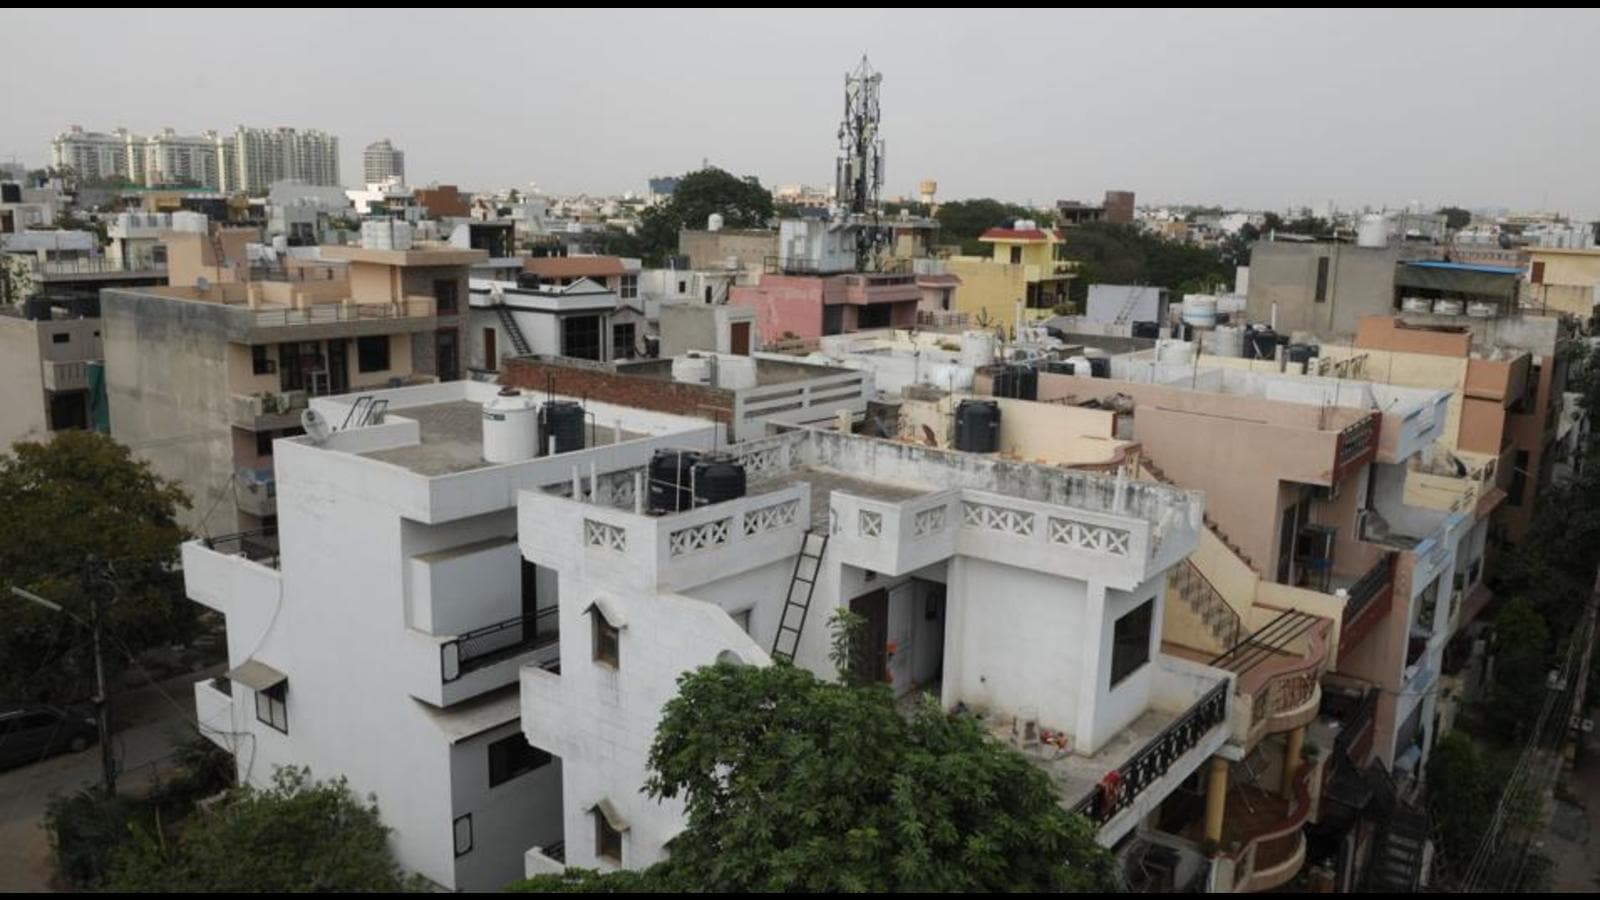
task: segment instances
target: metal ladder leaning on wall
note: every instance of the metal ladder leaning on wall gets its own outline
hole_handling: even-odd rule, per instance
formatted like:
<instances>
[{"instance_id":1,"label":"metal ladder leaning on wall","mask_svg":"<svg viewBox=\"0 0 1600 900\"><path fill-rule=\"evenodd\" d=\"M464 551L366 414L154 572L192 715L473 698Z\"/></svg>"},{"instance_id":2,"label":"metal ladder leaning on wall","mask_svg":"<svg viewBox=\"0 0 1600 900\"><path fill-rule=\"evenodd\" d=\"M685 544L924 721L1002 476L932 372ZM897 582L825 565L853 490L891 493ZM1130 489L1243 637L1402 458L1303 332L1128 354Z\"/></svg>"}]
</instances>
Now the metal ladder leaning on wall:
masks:
<instances>
[{"instance_id":1,"label":"metal ladder leaning on wall","mask_svg":"<svg viewBox=\"0 0 1600 900\"><path fill-rule=\"evenodd\" d=\"M795 657L829 538L827 531L819 534L813 529L807 529L802 536L802 542L773 644L772 658L792 663ZM813 538L817 539L815 553L811 552L813 544ZM809 574L804 574L807 561L810 561Z\"/></svg>"}]
</instances>

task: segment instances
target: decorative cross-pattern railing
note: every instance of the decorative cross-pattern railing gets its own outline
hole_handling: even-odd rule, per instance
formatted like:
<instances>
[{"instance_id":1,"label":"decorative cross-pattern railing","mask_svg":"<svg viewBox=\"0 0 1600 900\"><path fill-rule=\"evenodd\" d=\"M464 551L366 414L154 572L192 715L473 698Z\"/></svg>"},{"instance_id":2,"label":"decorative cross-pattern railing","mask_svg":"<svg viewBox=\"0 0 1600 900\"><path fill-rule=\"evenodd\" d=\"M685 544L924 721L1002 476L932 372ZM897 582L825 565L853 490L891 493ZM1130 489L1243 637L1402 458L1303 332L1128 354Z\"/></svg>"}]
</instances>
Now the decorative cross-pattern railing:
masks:
<instances>
[{"instance_id":1,"label":"decorative cross-pattern railing","mask_svg":"<svg viewBox=\"0 0 1600 900\"><path fill-rule=\"evenodd\" d=\"M1103 825L1132 805L1143 792L1167 773L1180 758L1195 747L1208 732L1226 722L1229 682L1220 681L1182 715L1147 744L1129 761L1105 777L1096 789L1069 809L1082 813L1098 824Z\"/></svg>"},{"instance_id":2,"label":"decorative cross-pattern railing","mask_svg":"<svg viewBox=\"0 0 1600 900\"><path fill-rule=\"evenodd\" d=\"M940 505L917 511L913 518L913 539L920 539L944 531L946 523L946 506Z\"/></svg>"},{"instance_id":3,"label":"decorative cross-pattern railing","mask_svg":"<svg viewBox=\"0 0 1600 900\"><path fill-rule=\"evenodd\" d=\"M470 672L555 642L559 639L558 606L531 615L519 616L462 634L440 645L442 682L449 683Z\"/></svg>"},{"instance_id":4,"label":"decorative cross-pattern railing","mask_svg":"<svg viewBox=\"0 0 1600 900\"><path fill-rule=\"evenodd\" d=\"M670 532L669 537L669 556L678 557L726 544L730 538L731 518L722 518L698 525L691 526Z\"/></svg>"},{"instance_id":5,"label":"decorative cross-pattern railing","mask_svg":"<svg viewBox=\"0 0 1600 900\"><path fill-rule=\"evenodd\" d=\"M1030 512L969 501L962 501L963 526L995 531L1021 537L1031 537L1034 532L1035 515Z\"/></svg>"},{"instance_id":6,"label":"decorative cross-pattern railing","mask_svg":"<svg viewBox=\"0 0 1600 900\"><path fill-rule=\"evenodd\" d=\"M586 546L595 547L622 552L626 552L627 534L625 529L609 523L589 519L585 519L583 523L584 542Z\"/></svg>"},{"instance_id":7,"label":"decorative cross-pattern railing","mask_svg":"<svg viewBox=\"0 0 1600 900\"><path fill-rule=\"evenodd\" d=\"M748 537L793 525L797 520L799 501L795 498L771 505L748 510L743 514L742 531L743 535Z\"/></svg>"},{"instance_id":8,"label":"decorative cross-pattern railing","mask_svg":"<svg viewBox=\"0 0 1600 900\"><path fill-rule=\"evenodd\" d=\"M1050 542L1074 549L1085 550L1119 556L1128 556L1130 552L1130 534L1127 530L1055 517L1048 517L1048 535Z\"/></svg>"},{"instance_id":9,"label":"decorative cross-pattern railing","mask_svg":"<svg viewBox=\"0 0 1600 900\"><path fill-rule=\"evenodd\" d=\"M597 475L591 488L593 503L621 509L631 509L636 503L636 478L646 473L644 467L635 467Z\"/></svg>"},{"instance_id":10,"label":"decorative cross-pattern railing","mask_svg":"<svg viewBox=\"0 0 1600 900\"><path fill-rule=\"evenodd\" d=\"M876 538L882 536L883 524L883 513L869 510L860 510L858 518L858 535L865 538Z\"/></svg>"},{"instance_id":11,"label":"decorative cross-pattern railing","mask_svg":"<svg viewBox=\"0 0 1600 900\"><path fill-rule=\"evenodd\" d=\"M795 439L787 436L780 436L767 440L750 442L733 450L736 460L745 467L746 477L748 481L756 481L788 471L791 467L790 455Z\"/></svg>"}]
</instances>

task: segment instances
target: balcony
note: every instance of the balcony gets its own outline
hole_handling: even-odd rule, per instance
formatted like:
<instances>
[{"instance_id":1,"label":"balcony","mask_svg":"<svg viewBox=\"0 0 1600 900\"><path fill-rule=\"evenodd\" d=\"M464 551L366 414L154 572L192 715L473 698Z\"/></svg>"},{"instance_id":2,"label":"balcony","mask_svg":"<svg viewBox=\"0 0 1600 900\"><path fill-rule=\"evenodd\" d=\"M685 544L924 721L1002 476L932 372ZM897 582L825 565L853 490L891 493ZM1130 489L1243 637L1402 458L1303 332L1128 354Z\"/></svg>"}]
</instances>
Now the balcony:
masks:
<instances>
[{"instance_id":1,"label":"balcony","mask_svg":"<svg viewBox=\"0 0 1600 900\"><path fill-rule=\"evenodd\" d=\"M231 694L231 684L226 677L200 679L194 685L196 719L201 735L223 750L233 753L234 747L233 736L244 730Z\"/></svg>"},{"instance_id":2,"label":"balcony","mask_svg":"<svg viewBox=\"0 0 1600 900\"><path fill-rule=\"evenodd\" d=\"M276 514L276 485L273 469L241 469L236 471L235 482L235 497L238 510L262 519Z\"/></svg>"},{"instance_id":3,"label":"balcony","mask_svg":"<svg viewBox=\"0 0 1600 900\"><path fill-rule=\"evenodd\" d=\"M1305 825L1312 810L1311 786L1321 781L1325 761L1320 758L1300 762L1285 798L1258 789L1242 788L1228 799L1231 807L1235 798L1246 802L1246 792L1253 794L1246 806L1247 814L1231 821L1237 830L1231 832L1225 826L1224 845L1240 848L1227 854L1234 862L1234 890L1241 893L1266 891L1281 887L1295 877L1304 865L1306 852Z\"/></svg>"},{"instance_id":4,"label":"balcony","mask_svg":"<svg viewBox=\"0 0 1600 900\"><path fill-rule=\"evenodd\" d=\"M1230 681L1224 679L1217 682L1127 758L1098 777L1088 775L1095 785L1069 806L1069 810L1085 816L1099 828L1099 843L1108 846L1119 840L1164 799L1177 782L1185 778L1224 743L1229 712ZM1082 775L1071 768L1094 770L1096 761L1116 752L1110 747L1088 758L1070 757L1046 768L1071 791L1072 781L1061 776ZM1158 782L1168 784L1167 790L1155 789ZM1068 771L1054 771L1058 766Z\"/></svg>"},{"instance_id":5,"label":"balcony","mask_svg":"<svg viewBox=\"0 0 1600 900\"><path fill-rule=\"evenodd\" d=\"M301 423L301 411L307 407L307 394L303 390L279 393L266 392L258 394L232 394L230 400L231 424L252 431L278 430L298 427Z\"/></svg>"},{"instance_id":6,"label":"balcony","mask_svg":"<svg viewBox=\"0 0 1600 900\"><path fill-rule=\"evenodd\" d=\"M1347 589L1340 589L1345 597L1339 646L1340 657L1346 655L1387 615L1392 603L1397 553L1387 552Z\"/></svg>"},{"instance_id":7,"label":"balcony","mask_svg":"<svg viewBox=\"0 0 1600 900\"><path fill-rule=\"evenodd\" d=\"M515 617L458 635L445 641L440 647L440 679L447 684L458 680L464 676L493 665L557 643L559 639L559 607L551 607L531 615Z\"/></svg>"},{"instance_id":8,"label":"balcony","mask_svg":"<svg viewBox=\"0 0 1600 900\"><path fill-rule=\"evenodd\" d=\"M392 303L317 303L301 307L288 307L277 309L251 309L253 327L266 328L404 318L431 318L436 315L434 301L428 298L408 298Z\"/></svg>"},{"instance_id":9,"label":"balcony","mask_svg":"<svg viewBox=\"0 0 1600 900\"><path fill-rule=\"evenodd\" d=\"M187 542L181 547L185 593L192 600L226 615L246 610L271 610L281 597L281 580L277 569L277 542L275 528L261 531Z\"/></svg>"},{"instance_id":10,"label":"balcony","mask_svg":"<svg viewBox=\"0 0 1600 900\"><path fill-rule=\"evenodd\" d=\"M31 260L30 273L42 281L68 281L83 278L157 278L166 275L166 264L153 261L131 261L126 265L122 261L99 257L51 260L45 261Z\"/></svg>"},{"instance_id":11,"label":"balcony","mask_svg":"<svg viewBox=\"0 0 1600 900\"><path fill-rule=\"evenodd\" d=\"M43 381L45 390L53 392L79 391L88 389L88 370L90 363L85 361L71 361L59 362L45 361L43 365Z\"/></svg>"},{"instance_id":12,"label":"balcony","mask_svg":"<svg viewBox=\"0 0 1600 900\"><path fill-rule=\"evenodd\" d=\"M1235 707L1233 740L1247 751L1266 735L1290 731L1314 720L1321 705L1320 679L1330 662L1328 640L1333 623L1325 618L1294 610L1285 610L1243 641L1209 663L1213 666L1237 673L1236 690L1241 702Z\"/></svg>"}]
</instances>

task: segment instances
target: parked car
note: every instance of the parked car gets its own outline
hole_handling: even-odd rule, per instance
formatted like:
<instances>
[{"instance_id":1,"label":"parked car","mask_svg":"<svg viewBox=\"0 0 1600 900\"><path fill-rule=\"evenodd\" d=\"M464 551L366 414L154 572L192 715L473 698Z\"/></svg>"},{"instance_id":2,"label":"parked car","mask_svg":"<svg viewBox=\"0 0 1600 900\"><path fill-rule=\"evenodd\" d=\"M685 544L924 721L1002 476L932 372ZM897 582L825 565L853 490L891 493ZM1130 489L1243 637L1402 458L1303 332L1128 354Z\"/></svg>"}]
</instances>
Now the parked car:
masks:
<instances>
[{"instance_id":1,"label":"parked car","mask_svg":"<svg viewBox=\"0 0 1600 900\"><path fill-rule=\"evenodd\" d=\"M66 707L32 704L0 705L0 770L38 761L61 752L80 752L95 743L98 735L97 724L92 706L85 705Z\"/></svg>"}]
</instances>

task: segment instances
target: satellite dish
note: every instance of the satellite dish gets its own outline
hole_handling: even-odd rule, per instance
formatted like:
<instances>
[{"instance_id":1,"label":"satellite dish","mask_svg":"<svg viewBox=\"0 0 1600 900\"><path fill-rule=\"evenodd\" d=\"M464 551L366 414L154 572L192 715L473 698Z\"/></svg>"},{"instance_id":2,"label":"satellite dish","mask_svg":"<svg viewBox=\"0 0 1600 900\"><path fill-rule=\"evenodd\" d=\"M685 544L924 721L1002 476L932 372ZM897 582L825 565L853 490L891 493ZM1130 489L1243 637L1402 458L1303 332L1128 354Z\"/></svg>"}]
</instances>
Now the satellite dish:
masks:
<instances>
[{"instance_id":1,"label":"satellite dish","mask_svg":"<svg viewBox=\"0 0 1600 900\"><path fill-rule=\"evenodd\" d=\"M315 444L321 445L332 435L332 428L326 419L314 409L308 408L302 411L301 418L302 427Z\"/></svg>"}]
</instances>

